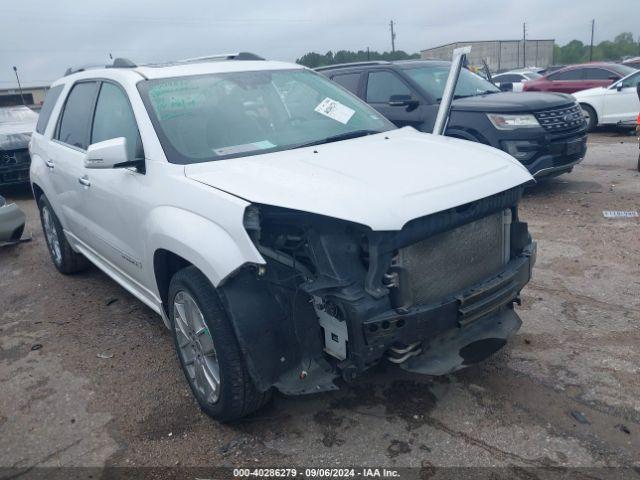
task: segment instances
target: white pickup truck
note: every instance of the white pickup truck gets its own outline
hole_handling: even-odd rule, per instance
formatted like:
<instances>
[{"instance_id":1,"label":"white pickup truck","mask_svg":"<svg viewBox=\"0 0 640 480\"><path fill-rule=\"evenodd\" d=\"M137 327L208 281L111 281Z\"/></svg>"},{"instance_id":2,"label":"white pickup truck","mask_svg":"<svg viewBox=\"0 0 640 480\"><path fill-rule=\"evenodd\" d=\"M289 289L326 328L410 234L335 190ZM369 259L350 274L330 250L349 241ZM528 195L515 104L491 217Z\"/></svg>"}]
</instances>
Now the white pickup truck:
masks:
<instances>
[{"instance_id":1,"label":"white pickup truck","mask_svg":"<svg viewBox=\"0 0 640 480\"><path fill-rule=\"evenodd\" d=\"M264 60L250 53L141 66L120 58L107 68L72 72L52 85L41 113L40 129L31 138L31 179L51 257L58 270L69 275L92 262L158 314L174 334L178 357L197 401L205 412L218 420L236 419L261 407L274 387L289 395L336 389L337 378L353 379L378 362L388 360L409 371L439 376L483 359L501 347L522 324L513 308L530 277L536 250L525 224L518 216L518 203L524 186L533 179L524 167L506 153L480 144L395 127L373 109L328 79L299 65Z\"/></svg>"}]
</instances>

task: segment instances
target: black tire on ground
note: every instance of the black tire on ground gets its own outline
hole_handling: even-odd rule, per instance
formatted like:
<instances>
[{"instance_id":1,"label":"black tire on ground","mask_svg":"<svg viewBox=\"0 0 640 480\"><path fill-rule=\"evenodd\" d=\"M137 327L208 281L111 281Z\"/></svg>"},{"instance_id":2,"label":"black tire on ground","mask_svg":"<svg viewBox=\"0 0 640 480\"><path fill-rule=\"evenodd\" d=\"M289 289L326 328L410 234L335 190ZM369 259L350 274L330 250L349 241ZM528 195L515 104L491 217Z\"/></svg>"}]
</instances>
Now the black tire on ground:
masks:
<instances>
[{"instance_id":1,"label":"black tire on ground","mask_svg":"<svg viewBox=\"0 0 640 480\"><path fill-rule=\"evenodd\" d=\"M51 205L44 194L38 198L38 205L40 213L41 224L44 232L45 231L43 211L46 207L50 213L60 246L60 256L58 259L54 256L52 247L46 234L44 234L46 244L52 260L56 268L63 274L71 274L82 271L88 268L90 264L89 260L81 254L74 251L67 240L62 227Z\"/></svg>"},{"instance_id":2,"label":"black tire on ground","mask_svg":"<svg viewBox=\"0 0 640 480\"><path fill-rule=\"evenodd\" d=\"M257 410L269 401L272 392L259 392L247 370L243 356L234 331L227 314L213 286L205 276L195 266L189 266L176 273L171 280L169 288L169 314L176 351L182 368L193 394L204 412L211 417L222 422L234 420L245 416ZM220 383L218 400L213 404L207 402L194 386L179 350L175 321L174 300L179 291L186 291L195 301L201 311L213 341L219 366Z\"/></svg>"},{"instance_id":3,"label":"black tire on ground","mask_svg":"<svg viewBox=\"0 0 640 480\"><path fill-rule=\"evenodd\" d=\"M598 121L597 115L594 109L590 106L585 104L580 105L585 114L587 122L587 128L588 132L592 132L596 128Z\"/></svg>"}]
</instances>

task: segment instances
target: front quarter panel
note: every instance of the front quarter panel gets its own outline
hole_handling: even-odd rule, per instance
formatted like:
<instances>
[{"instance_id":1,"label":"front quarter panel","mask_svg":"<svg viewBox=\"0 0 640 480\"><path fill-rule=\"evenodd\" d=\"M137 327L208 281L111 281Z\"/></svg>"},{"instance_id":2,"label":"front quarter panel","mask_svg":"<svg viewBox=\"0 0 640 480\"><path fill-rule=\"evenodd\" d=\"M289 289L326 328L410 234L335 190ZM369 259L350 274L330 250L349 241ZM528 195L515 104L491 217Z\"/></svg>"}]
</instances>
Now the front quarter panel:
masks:
<instances>
[{"instance_id":1,"label":"front quarter panel","mask_svg":"<svg viewBox=\"0 0 640 480\"><path fill-rule=\"evenodd\" d=\"M221 226L208 219L194 213L170 206L164 206L154 209L148 220L149 240L150 245L148 263L150 271L153 271L153 254L160 249L164 249L176 254L193 264L203 272L216 287L230 274L246 263L265 263L253 246L252 250L239 245L232 235ZM242 228L241 217L239 227Z\"/></svg>"}]
</instances>

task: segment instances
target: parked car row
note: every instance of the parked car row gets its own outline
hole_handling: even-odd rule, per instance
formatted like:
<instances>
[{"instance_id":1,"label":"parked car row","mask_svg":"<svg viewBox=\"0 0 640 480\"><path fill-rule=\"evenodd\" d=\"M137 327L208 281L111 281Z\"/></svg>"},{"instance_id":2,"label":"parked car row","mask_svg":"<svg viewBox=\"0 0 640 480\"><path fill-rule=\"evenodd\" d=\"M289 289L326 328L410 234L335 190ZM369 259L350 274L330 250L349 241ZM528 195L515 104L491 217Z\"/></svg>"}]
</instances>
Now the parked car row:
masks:
<instances>
[{"instance_id":1,"label":"parked car row","mask_svg":"<svg viewBox=\"0 0 640 480\"><path fill-rule=\"evenodd\" d=\"M448 136L486 144L507 152L523 164L535 178L569 172L586 154L586 124L579 106L572 96L555 93L533 93L525 95L501 91L496 86L470 71L463 69L457 85L446 132ZM432 130L449 71L450 62L429 60L392 62L380 61L328 66L316 69L367 102L398 127L410 126L427 133Z\"/></svg>"},{"instance_id":2,"label":"parked car row","mask_svg":"<svg viewBox=\"0 0 640 480\"><path fill-rule=\"evenodd\" d=\"M14 107L0 107L0 186L25 183L29 182L29 169L30 159L28 149L28 145L31 133L35 128L38 115L25 106L16 106Z\"/></svg>"},{"instance_id":3,"label":"parked car row","mask_svg":"<svg viewBox=\"0 0 640 480\"><path fill-rule=\"evenodd\" d=\"M640 112L640 100L637 93L637 89L640 84L640 69L608 86L583 90L573 94L583 109L589 130L593 130L597 125L632 125Z\"/></svg>"},{"instance_id":4,"label":"parked car row","mask_svg":"<svg viewBox=\"0 0 640 480\"><path fill-rule=\"evenodd\" d=\"M521 324L514 308L536 260L536 246L518 214L518 200L532 180L569 171L585 157L587 125L614 121L612 104L639 82L634 74L580 97L554 92L510 93L462 68L453 96L444 138L430 134L442 105L451 63L439 61L365 62L319 68L319 74L301 66L265 60L251 53L238 54L142 66L121 58L107 68L72 71L51 86L30 140L30 179L51 260L60 273L73 274L94 263L162 317L173 334L178 358L195 398L206 413L222 421L241 417L262 406L274 388L290 395L336 389L335 378L351 380L384 359L412 372L440 376L485 358L503 346ZM535 72L516 71L496 77L496 82L528 85L543 80ZM13 239L21 232L20 219L0 200L0 214L7 220L4 235ZM588 123L582 113L592 108Z\"/></svg>"},{"instance_id":5,"label":"parked car row","mask_svg":"<svg viewBox=\"0 0 640 480\"><path fill-rule=\"evenodd\" d=\"M541 78L541 74L529 69L521 69L519 70L514 70L501 73L494 76L492 78L493 83L503 91L510 91L519 92L523 91L524 83Z\"/></svg>"},{"instance_id":6,"label":"parked car row","mask_svg":"<svg viewBox=\"0 0 640 480\"><path fill-rule=\"evenodd\" d=\"M568 66L550 73L540 78L527 82L524 86L524 91L550 91L562 93L573 93L582 90L599 87L605 87L637 71L629 66L612 63L601 63L593 62L593 63L574 65Z\"/></svg>"},{"instance_id":7,"label":"parked car row","mask_svg":"<svg viewBox=\"0 0 640 480\"><path fill-rule=\"evenodd\" d=\"M268 61L248 53L144 66L118 59L112 67L72 72L52 85L31 140L31 181L52 263L65 275L95 264L162 317L173 334L177 356L196 400L207 414L224 421L247 415L265 403L274 388L289 395L334 390L337 377L350 381L383 360L415 373L442 375L482 360L501 348L522 323L513 307L531 275L537 248L518 212L518 200L533 177L511 155L483 145L396 127L371 106L323 76L299 65ZM419 90L421 97L395 96L392 101L411 111L435 108L426 99L438 100L439 89L426 90L424 80L446 81L448 66L417 64L412 72L400 64L371 72L362 71L357 81L372 105L388 100L388 84L401 69ZM486 89L498 95L496 87L464 73L461 91L470 96L458 111L485 117L487 128L506 129L537 122L535 114L487 113L472 100ZM555 108L556 96L545 96Z\"/></svg>"},{"instance_id":8,"label":"parked car row","mask_svg":"<svg viewBox=\"0 0 640 480\"><path fill-rule=\"evenodd\" d=\"M608 63L592 63L568 66L548 71L543 76L530 69L524 69L501 73L492 77L493 83L503 91L523 92L548 92L571 93L581 106L589 132L599 125L632 125L640 109L640 102L635 92L637 86L640 81L640 72L635 67L634 58L622 64Z\"/></svg>"}]
</instances>

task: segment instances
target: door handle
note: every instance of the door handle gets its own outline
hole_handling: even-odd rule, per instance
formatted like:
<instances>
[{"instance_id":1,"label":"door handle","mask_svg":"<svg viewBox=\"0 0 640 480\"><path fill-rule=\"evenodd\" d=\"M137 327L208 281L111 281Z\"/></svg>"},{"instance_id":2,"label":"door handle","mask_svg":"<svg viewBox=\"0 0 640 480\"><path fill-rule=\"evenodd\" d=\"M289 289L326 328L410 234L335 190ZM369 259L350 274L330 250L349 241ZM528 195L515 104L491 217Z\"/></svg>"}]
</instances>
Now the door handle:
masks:
<instances>
[{"instance_id":1,"label":"door handle","mask_svg":"<svg viewBox=\"0 0 640 480\"><path fill-rule=\"evenodd\" d=\"M88 176L85 175L85 176L78 178L78 182L82 185L86 187L88 187L92 184L91 183L88 177Z\"/></svg>"},{"instance_id":2,"label":"door handle","mask_svg":"<svg viewBox=\"0 0 640 480\"><path fill-rule=\"evenodd\" d=\"M53 161L49 159L45 159L44 161L46 166L50 169L53 169L54 167L54 163Z\"/></svg>"}]
</instances>

